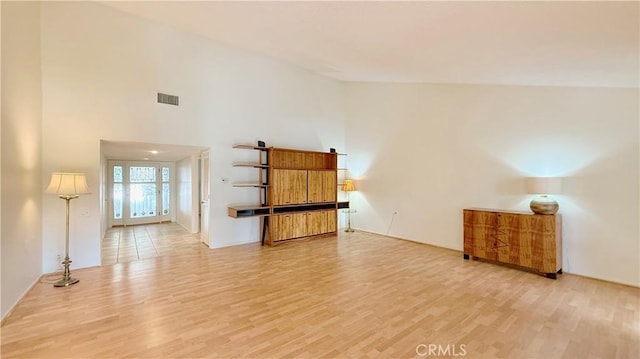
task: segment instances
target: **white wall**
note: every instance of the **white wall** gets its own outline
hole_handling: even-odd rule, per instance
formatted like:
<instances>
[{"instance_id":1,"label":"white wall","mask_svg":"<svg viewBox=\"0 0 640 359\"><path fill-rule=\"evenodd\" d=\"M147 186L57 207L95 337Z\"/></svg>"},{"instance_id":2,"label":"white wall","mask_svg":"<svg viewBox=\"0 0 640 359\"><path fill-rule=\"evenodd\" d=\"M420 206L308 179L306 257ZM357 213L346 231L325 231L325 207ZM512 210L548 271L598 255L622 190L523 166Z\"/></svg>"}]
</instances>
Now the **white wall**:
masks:
<instances>
[{"instance_id":1,"label":"white wall","mask_svg":"<svg viewBox=\"0 0 640 359\"><path fill-rule=\"evenodd\" d=\"M351 175L358 180L359 192L352 197L357 214L352 216L353 227L459 250L462 250L462 208L474 207L527 210L531 197L525 194L525 176L565 176L563 194L556 196L563 217L564 233L564 271L633 285L640 286L639 247L639 158L638 89L525 87L457 85L383 84L350 83L346 86L348 158ZM399 212L391 222L395 209Z\"/></svg>"},{"instance_id":2,"label":"white wall","mask_svg":"<svg viewBox=\"0 0 640 359\"><path fill-rule=\"evenodd\" d=\"M16 303L39 277L42 272L42 198L43 188L41 168L41 123L42 107L40 61L39 3L2 2L2 56L1 81L2 93L1 152L2 156L1 167L1 208L2 213L1 238L1 315L3 319Z\"/></svg>"},{"instance_id":3,"label":"white wall","mask_svg":"<svg viewBox=\"0 0 640 359\"><path fill-rule=\"evenodd\" d=\"M231 149L233 143L265 140L268 145L326 151L331 147L344 150L343 84L267 58L228 48L197 36L186 34L91 2L61 3L42 3L41 42L42 46L43 126L43 177L56 170L83 171L87 173L89 186L94 189L92 195L80 197L72 203L71 255L74 267L100 265L100 140L190 145L211 148L211 247L258 241L259 236L258 219L233 219L227 216L227 205L233 203L258 203L258 192L252 189L234 188L219 181L223 176L235 181L247 180L258 175L253 169L232 168L232 162L256 157L254 151ZM64 249L64 215L57 200L46 196L44 200L44 254L53 254ZM180 107L155 103L158 91L180 96ZM52 255L44 258L44 271L52 271L57 266ZM86 217L78 216L83 212L90 212Z\"/></svg>"},{"instance_id":4,"label":"white wall","mask_svg":"<svg viewBox=\"0 0 640 359\"><path fill-rule=\"evenodd\" d=\"M176 222L192 233L196 233L199 231L198 224L198 199L197 156L190 156L176 163L176 181L177 203L176 210L177 214L177 218Z\"/></svg>"}]
</instances>

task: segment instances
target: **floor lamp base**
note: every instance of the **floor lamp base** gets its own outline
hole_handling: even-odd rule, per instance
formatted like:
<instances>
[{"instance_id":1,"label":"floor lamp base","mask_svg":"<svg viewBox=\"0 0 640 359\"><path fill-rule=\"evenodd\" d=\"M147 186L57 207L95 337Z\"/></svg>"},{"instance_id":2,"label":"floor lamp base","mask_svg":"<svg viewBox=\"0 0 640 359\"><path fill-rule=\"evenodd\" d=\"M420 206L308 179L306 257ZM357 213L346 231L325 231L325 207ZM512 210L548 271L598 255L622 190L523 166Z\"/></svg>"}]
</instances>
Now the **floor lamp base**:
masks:
<instances>
[{"instance_id":1,"label":"floor lamp base","mask_svg":"<svg viewBox=\"0 0 640 359\"><path fill-rule=\"evenodd\" d=\"M79 279L68 277L70 278L64 278L54 283L54 287L66 287L75 284L79 282Z\"/></svg>"},{"instance_id":2,"label":"floor lamp base","mask_svg":"<svg viewBox=\"0 0 640 359\"><path fill-rule=\"evenodd\" d=\"M352 232L355 232L355 230L351 228L348 228L344 231L350 233Z\"/></svg>"}]
</instances>

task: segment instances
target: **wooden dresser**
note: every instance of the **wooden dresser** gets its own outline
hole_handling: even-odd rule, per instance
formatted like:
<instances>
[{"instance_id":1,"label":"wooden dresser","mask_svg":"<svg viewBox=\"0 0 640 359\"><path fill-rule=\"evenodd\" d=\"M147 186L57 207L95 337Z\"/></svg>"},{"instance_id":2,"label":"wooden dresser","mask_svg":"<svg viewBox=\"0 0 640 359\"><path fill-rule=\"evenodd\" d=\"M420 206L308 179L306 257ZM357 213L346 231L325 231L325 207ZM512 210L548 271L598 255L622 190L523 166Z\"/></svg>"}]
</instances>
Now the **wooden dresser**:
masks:
<instances>
[{"instance_id":1,"label":"wooden dresser","mask_svg":"<svg viewBox=\"0 0 640 359\"><path fill-rule=\"evenodd\" d=\"M502 263L515 265L535 270L549 278L556 279L558 274L562 274L562 219L560 214L550 215L539 215L525 212L505 211L486 209L464 209L464 259L468 259L472 256Z\"/></svg>"}]
</instances>

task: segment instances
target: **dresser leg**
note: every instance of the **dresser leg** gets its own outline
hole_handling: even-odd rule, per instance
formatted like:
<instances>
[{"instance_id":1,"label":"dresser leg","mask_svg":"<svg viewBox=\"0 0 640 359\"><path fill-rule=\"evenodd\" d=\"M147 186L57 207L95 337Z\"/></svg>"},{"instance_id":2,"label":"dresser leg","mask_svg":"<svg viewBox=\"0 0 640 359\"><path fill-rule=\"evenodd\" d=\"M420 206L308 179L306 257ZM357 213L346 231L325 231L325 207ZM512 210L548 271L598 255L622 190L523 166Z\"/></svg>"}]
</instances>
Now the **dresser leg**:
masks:
<instances>
[{"instance_id":1,"label":"dresser leg","mask_svg":"<svg viewBox=\"0 0 640 359\"><path fill-rule=\"evenodd\" d=\"M561 268L557 273L560 274L564 273L563 272Z\"/></svg>"},{"instance_id":2,"label":"dresser leg","mask_svg":"<svg viewBox=\"0 0 640 359\"><path fill-rule=\"evenodd\" d=\"M557 279L557 274L555 273L545 273L544 276L551 279Z\"/></svg>"},{"instance_id":3,"label":"dresser leg","mask_svg":"<svg viewBox=\"0 0 640 359\"><path fill-rule=\"evenodd\" d=\"M463 254L463 259L465 260L469 260L470 256L467 254Z\"/></svg>"}]
</instances>

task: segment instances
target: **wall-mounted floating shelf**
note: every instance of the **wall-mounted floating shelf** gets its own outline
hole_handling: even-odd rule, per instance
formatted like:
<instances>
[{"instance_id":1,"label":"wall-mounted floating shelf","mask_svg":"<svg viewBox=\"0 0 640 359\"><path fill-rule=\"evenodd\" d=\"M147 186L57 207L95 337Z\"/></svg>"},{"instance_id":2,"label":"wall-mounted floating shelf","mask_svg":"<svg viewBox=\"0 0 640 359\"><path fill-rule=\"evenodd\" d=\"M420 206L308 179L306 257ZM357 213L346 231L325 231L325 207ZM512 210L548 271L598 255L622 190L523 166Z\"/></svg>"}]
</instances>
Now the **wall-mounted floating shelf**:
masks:
<instances>
[{"instance_id":1,"label":"wall-mounted floating shelf","mask_svg":"<svg viewBox=\"0 0 640 359\"><path fill-rule=\"evenodd\" d=\"M261 168L267 168L270 166L269 165L261 163L255 162L234 162L233 165L233 167L242 167Z\"/></svg>"},{"instance_id":2,"label":"wall-mounted floating shelf","mask_svg":"<svg viewBox=\"0 0 640 359\"><path fill-rule=\"evenodd\" d=\"M252 183L235 183L231 185L234 187L249 187L264 188L268 187L268 184Z\"/></svg>"},{"instance_id":3,"label":"wall-mounted floating shelf","mask_svg":"<svg viewBox=\"0 0 640 359\"><path fill-rule=\"evenodd\" d=\"M267 147L263 147L251 145L243 144L237 144L232 146L232 148L239 149L250 149L254 150L267 151L268 149Z\"/></svg>"},{"instance_id":4,"label":"wall-mounted floating shelf","mask_svg":"<svg viewBox=\"0 0 640 359\"><path fill-rule=\"evenodd\" d=\"M271 207L268 207L257 205L253 206L232 206L228 208L228 216L235 218L248 217L259 216L270 215L271 211Z\"/></svg>"}]
</instances>

